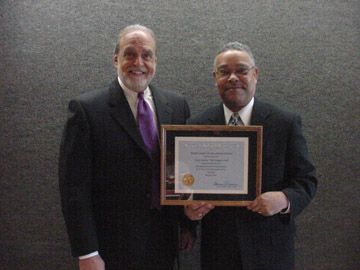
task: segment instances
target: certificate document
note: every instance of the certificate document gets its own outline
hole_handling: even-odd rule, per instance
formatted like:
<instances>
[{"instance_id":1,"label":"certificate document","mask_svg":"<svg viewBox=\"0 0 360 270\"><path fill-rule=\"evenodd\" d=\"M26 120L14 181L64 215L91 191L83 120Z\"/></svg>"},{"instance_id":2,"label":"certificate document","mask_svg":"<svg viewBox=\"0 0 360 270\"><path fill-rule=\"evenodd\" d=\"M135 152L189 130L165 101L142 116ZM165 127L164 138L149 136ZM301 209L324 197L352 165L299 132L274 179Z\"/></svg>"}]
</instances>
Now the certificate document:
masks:
<instances>
[{"instance_id":1,"label":"certificate document","mask_svg":"<svg viewBox=\"0 0 360 270\"><path fill-rule=\"evenodd\" d=\"M246 137L190 137L175 137L175 159L174 163L175 169L175 193L192 193L215 194L248 194L248 169L249 147L249 139Z\"/></svg>"}]
</instances>

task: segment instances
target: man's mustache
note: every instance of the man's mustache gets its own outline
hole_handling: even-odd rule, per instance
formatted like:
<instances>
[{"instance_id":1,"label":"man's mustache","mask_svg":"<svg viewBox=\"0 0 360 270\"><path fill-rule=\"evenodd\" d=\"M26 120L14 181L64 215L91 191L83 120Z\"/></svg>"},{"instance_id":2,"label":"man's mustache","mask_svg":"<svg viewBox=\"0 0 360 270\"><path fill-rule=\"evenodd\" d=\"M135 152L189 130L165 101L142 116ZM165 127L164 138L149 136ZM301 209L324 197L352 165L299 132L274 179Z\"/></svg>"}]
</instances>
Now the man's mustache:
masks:
<instances>
[{"instance_id":1,"label":"man's mustache","mask_svg":"<svg viewBox=\"0 0 360 270\"><path fill-rule=\"evenodd\" d=\"M230 84L232 85L227 85L225 86L225 90L228 90L234 88L241 88L245 90L246 90L246 87L242 84Z\"/></svg>"}]
</instances>

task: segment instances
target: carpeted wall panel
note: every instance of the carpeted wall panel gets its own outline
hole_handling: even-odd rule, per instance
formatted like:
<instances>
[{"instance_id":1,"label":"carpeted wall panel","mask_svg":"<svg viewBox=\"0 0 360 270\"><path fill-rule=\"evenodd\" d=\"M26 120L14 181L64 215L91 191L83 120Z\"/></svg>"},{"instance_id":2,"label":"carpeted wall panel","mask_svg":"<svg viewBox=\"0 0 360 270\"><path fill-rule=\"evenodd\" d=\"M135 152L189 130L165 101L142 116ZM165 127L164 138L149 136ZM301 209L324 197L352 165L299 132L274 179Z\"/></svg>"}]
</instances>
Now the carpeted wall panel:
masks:
<instances>
[{"instance_id":1,"label":"carpeted wall panel","mask_svg":"<svg viewBox=\"0 0 360 270\"><path fill-rule=\"evenodd\" d=\"M61 133L67 116L67 103L71 98L112 81L116 75L112 62L112 56L118 31L130 23L141 23L153 29L157 38L158 64L154 84L182 94L188 99L193 114L220 102L211 74L215 52L225 42L237 40L247 44L252 48L259 71L257 97L301 114L311 156L318 170L319 188L316 198L297 220L296 257L297 269L360 269L359 213L360 203L359 128L360 102L359 93L360 49L360 6L358 1L282 1L278 0L264 1L138 1L77 1L1 0L0 5L0 32L1 36L0 85L0 269L55 269L60 270L77 269L76 260L70 257L70 251L59 202L57 171L58 151ZM184 269L199 269L199 244L195 249L180 258Z\"/></svg>"}]
</instances>

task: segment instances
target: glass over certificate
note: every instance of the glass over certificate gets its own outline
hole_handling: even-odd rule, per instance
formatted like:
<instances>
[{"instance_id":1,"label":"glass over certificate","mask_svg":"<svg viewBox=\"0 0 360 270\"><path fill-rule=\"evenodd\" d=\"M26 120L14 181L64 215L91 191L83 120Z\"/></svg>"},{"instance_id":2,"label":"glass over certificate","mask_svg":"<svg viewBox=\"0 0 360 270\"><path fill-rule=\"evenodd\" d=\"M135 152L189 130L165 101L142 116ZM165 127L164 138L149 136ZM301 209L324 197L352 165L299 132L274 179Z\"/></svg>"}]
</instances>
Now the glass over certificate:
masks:
<instances>
[{"instance_id":1,"label":"glass over certificate","mask_svg":"<svg viewBox=\"0 0 360 270\"><path fill-rule=\"evenodd\" d=\"M169 125L162 125L161 134L161 204L166 205L186 205L198 201L208 201L218 206L245 206L261 194L261 172L262 126L235 127L223 126Z\"/></svg>"},{"instance_id":2,"label":"glass over certificate","mask_svg":"<svg viewBox=\"0 0 360 270\"><path fill-rule=\"evenodd\" d=\"M248 148L249 138L225 137L175 137L175 193L182 193L223 194L247 194L248 190Z\"/></svg>"}]
</instances>

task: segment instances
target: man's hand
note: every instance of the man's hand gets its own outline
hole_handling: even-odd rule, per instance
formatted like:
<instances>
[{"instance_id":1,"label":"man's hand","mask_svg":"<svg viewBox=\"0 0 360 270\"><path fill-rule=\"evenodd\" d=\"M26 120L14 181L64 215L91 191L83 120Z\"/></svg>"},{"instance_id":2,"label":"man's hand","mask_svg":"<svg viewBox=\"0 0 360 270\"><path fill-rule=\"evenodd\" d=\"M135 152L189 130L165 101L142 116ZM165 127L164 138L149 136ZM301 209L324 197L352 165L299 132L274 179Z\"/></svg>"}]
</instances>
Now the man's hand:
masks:
<instances>
[{"instance_id":1,"label":"man's hand","mask_svg":"<svg viewBox=\"0 0 360 270\"><path fill-rule=\"evenodd\" d=\"M283 192L267 192L262 194L253 201L247 206L248 210L250 210L254 212L256 212L265 216L270 216L274 215L278 213L282 210L287 208L289 204L289 200Z\"/></svg>"},{"instance_id":2,"label":"man's hand","mask_svg":"<svg viewBox=\"0 0 360 270\"><path fill-rule=\"evenodd\" d=\"M105 266L104 262L100 256L101 255L95 255L95 256L85 259L80 259L79 262L79 270L105 270Z\"/></svg>"},{"instance_id":3,"label":"man's hand","mask_svg":"<svg viewBox=\"0 0 360 270\"><path fill-rule=\"evenodd\" d=\"M185 213L185 214L189 219L194 220L201 220L203 216L204 216L215 207L212 204L203 202L199 202L201 203L195 203L190 205L186 205L184 209Z\"/></svg>"},{"instance_id":4,"label":"man's hand","mask_svg":"<svg viewBox=\"0 0 360 270\"><path fill-rule=\"evenodd\" d=\"M181 243L180 250L183 251L188 251L192 249L197 238L196 239L196 235L193 235L190 231L186 229L182 229L181 236Z\"/></svg>"}]
</instances>

